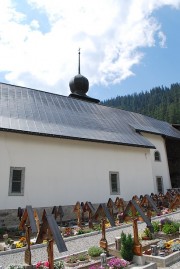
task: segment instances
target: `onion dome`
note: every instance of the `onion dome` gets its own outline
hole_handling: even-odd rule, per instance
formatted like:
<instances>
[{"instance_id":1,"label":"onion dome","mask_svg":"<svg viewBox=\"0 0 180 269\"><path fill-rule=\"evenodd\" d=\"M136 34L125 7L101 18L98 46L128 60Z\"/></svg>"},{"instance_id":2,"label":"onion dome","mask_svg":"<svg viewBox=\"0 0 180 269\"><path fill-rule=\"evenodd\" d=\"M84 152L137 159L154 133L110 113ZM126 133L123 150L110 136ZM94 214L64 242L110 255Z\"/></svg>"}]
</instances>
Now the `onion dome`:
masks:
<instances>
[{"instance_id":1,"label":"onion dome","mask_svg":"<svg viewBox=\"0 0 180 269\"><path fill-rule=\"evenodd\" d=\"M79 62L78 71L78 75L75 76L70 80L69 85L71 92L70 97L76 98L84 100L91 102L99 103L100 101L97 99L92 98L86 95L86 94L88 91L89 87L89 83L88 79L84 76L80 74L80 48L78 53L79 55Z\"/></svg>"}]
</instances>

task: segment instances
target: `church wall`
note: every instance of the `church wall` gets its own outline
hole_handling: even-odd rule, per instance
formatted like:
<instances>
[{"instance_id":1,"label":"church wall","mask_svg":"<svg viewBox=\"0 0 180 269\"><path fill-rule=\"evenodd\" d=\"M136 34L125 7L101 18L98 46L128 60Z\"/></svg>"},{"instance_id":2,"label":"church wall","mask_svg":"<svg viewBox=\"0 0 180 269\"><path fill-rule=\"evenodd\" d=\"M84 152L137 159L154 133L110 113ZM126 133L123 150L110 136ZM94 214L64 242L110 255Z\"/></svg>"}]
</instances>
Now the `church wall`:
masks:
<instances>
[{"instance_id":1,"label":"church wall","mask_svg":"<svg viewBox=\"0 0 180 269\"><path fill-rule=\"evenodd\" d=\"M155 145L156 149L152 149L150 150L151 156L152 171L153 175L154 185L155 193L159 193L157 191L156 177L162 177L163 181L163 185L164 193L168 192L167 191L167 189L171 188L171 184L169 170L167 155L165 141L162 136L158 135L143 133L143 137L144 135L148 140L152 142L153 145ZM157 151L160 153L160 161L155 161L154 156L154 152Z\"/></svg>"},{"instance_id":2,"label":"church wall","mask_svg":"<svg viewBox=\"0 0 180 269\"><path fill-rule=\"evenodd\" d=\"M93 203L98 203L107 202L109 198L115 199L118 195L110 195L109 172L119 172L120 184L120 196L126 200L131 199L133 195L145 194L155 192L152 173L150 151L149 149L117 145L110 145L83 141L69 140L62 139L11 133L0 132L0 166L1 184L0 209L16 209L20 207L24 208L27 204L33 207L46 207L62 205L74 205L77 201L84 202L89 201ZM25 167L25 175L24 196L8 196L10 166L17 167Z\"/></svg>"}]
</instances>

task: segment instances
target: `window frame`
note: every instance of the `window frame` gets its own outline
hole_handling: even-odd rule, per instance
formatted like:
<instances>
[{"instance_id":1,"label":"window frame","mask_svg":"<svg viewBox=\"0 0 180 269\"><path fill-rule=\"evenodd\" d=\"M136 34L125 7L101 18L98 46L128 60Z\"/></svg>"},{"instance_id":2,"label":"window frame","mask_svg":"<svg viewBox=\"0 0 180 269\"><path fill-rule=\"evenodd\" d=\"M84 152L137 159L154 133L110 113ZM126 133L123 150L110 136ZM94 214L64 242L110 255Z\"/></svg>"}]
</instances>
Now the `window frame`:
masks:
<instances>
[{"instance_id":1,"label":"window frame","mask_svg":"<svg viewBox=\"0 0 180 269\"><path fill-rule=\"evenodd\" d=\"M25 167L10 167L9 183L9 187L8 194L10 196L24 196L24 191L25 175ZM21 171L21 177L20 184L21 182L20 189L21 189L20 192L12 192L13 171L15 171L16 170Z\"/></svg>"},{"instance_id":2,"label":"window frame","mask_svg":"<svg viewBox=\"0 0 180 269\"><path fill-rule=\"evenodd\" d=\"M109 173L109 181L110 191L110 195L119 195L120 193L120 183L119 176L119 172L115 172L111 171ZM113 191L112 188L112 177L111 177L114 173L116 175L116 179L117 191Z\"/></svg>"},{"instance_id":3,"label":"window frame","mask_svg":"<svg viewBox=\"0 0 180 269\"><path fill-rule=\"evenodd\" d=\"M154 161L159 162L161 161L161 157L160 152L156 150L154 153Z\"/></svg>"},{"instance_id":4,"label":"window frame","mask_svg":"<svg viewBox=\"0 0 180 269\"><path fill-rule=\"evenodd\" d=\"M156 176L156 184L157 192L160 193L164 194L164 190L163 177L161 176ZM159 191L158 186L159 183L158 182L159 178L161 182L160 185L161 183L161 187L162 191Z\"/></svg>"}]
</instances>

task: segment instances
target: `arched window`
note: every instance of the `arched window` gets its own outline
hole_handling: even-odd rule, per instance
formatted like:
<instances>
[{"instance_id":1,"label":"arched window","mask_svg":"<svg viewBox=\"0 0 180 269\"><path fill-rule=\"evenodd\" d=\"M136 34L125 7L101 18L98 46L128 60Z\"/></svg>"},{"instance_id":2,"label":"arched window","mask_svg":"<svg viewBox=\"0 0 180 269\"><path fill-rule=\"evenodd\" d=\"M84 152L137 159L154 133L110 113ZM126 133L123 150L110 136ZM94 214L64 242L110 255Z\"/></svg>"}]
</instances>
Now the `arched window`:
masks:
<instances>
[{"instance_id":1,"label":"arched window","mask_svg":"<svg viewBox=\"0 0 180 269\"><path fill-rule=\"evenodd\" d=\"M161 159L159 151L155 151L154 154L154 160L157 161L161 161Z\"/></svg>"}]
</instances>

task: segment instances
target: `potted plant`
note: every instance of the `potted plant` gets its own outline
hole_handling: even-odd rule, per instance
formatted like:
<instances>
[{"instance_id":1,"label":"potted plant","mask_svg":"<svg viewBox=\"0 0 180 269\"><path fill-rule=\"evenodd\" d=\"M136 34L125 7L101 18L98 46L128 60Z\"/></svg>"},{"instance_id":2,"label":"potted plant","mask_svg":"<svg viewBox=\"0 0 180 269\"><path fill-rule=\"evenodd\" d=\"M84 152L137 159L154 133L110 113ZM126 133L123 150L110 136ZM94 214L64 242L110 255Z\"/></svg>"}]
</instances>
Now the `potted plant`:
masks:
<instances>
[{"instance_id":1,"label":"potted plant","mask_svg":"<svg viewBox=\"0 0 180 269\"><path fill-rule=\"evenodd\" d=\"M88 254L91 258L92 259L99 259L101 254L105 251L100 247L97 246L93 246L88 249Z\"/></svg>"}]
</instances>

